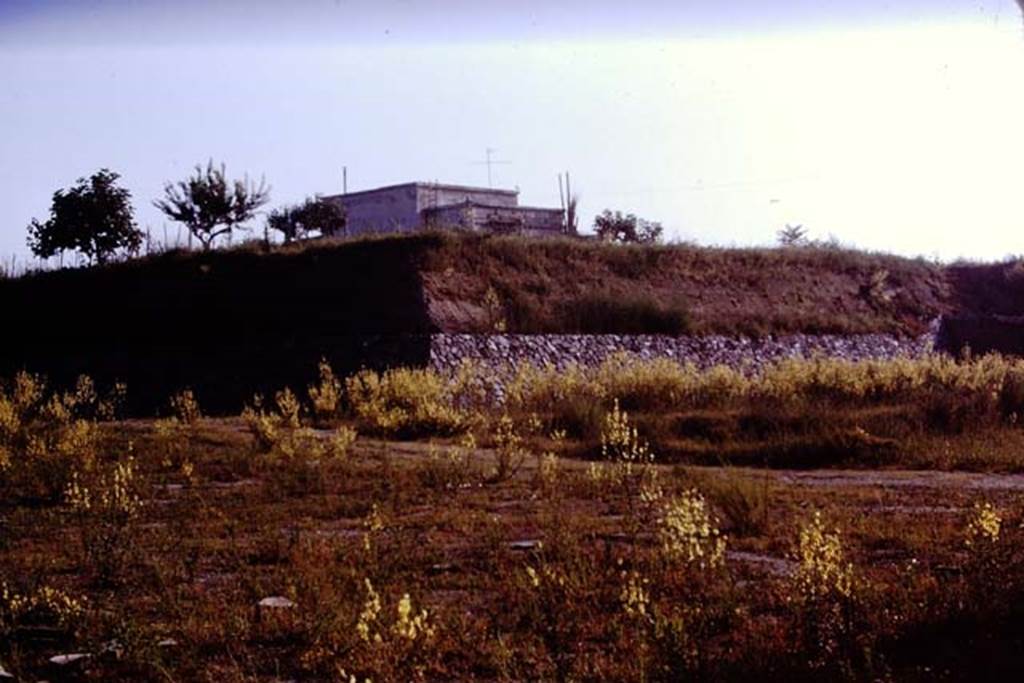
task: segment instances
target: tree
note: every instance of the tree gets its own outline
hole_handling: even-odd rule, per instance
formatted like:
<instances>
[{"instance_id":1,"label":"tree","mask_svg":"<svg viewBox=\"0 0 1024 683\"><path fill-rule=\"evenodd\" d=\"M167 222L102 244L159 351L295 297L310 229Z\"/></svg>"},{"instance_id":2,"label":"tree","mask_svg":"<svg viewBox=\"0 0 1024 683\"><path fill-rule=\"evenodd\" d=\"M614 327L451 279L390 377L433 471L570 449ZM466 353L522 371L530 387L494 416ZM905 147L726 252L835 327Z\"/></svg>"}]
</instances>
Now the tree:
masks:
<instances>
[{"instance_id":1,"label":"tree","mask_svg":"<svg viewBox=\"0 0 1024 683\"><path fill-rule=\"evenodd\" d=\"M660 223L639 218L633 214L624 215L618 211L613 212L607 209L593 219L595 232L602 240L623 243L640 243L651 244L660 242L664 230Z\"/></svg>"},{"instance_id":2,"label":"tree","mask_svg":"<svg viewBox=\"0 0 1024 683\"><path fill-rule=\"evenodd\" d=\"M267 228L283 233L285 243L306 237L313 233L329 236L342 233L345 227L346 219L344 208L337 203L325 201L319 198L307 198L304 203L274 210L267 216Z\"/></svg>"},{"instance_id":3,"label":"tree","mask_svg":"<svg viewBox=\"0 0 1024 683\"><path fill-rule=\"evenodd\" d=\"M176 184L166 183L164 187L165 198L153 202L155 206L173 220L185 224L191 234L199 240L205 252L210 249L215 239L221 235L231 233L234 228L251 219L259 208L269 200L269 188L262 179L258 186L250 182L248 177L230 183L226 180L224 164L217 169L210 160L205 169L197 165L193 176Z\"/></svg>"},{"instance_id":4,"label":"tree","mask_svg":"<svg viewBox=\"0 0 1024 683\"><path fill-rule=\"evenodd\" d=\"M48 258L72 249L83 254L92 262L104 263L120 249L134 254L141 245L142 235L134 221L129 190L117 186L118 174L106 169L102 169L88 178L79 178L71 189L54 192L49 219L42 223L34 218L28 226L28 245L33 253L41 258Z\"/></svg>"},{"instance_id":5,"label":"tree","mask_svg":"<svg viewBox=\"0 0 1024 683\"><path fill-rule=\"evenodd\" d=\"M807 231L802 224L795 225L791 225L787 223L785 227L777 232L777 236L780 246L787 247L793 247L808 246L808 242Z\"/></svg>"}]
</instances>

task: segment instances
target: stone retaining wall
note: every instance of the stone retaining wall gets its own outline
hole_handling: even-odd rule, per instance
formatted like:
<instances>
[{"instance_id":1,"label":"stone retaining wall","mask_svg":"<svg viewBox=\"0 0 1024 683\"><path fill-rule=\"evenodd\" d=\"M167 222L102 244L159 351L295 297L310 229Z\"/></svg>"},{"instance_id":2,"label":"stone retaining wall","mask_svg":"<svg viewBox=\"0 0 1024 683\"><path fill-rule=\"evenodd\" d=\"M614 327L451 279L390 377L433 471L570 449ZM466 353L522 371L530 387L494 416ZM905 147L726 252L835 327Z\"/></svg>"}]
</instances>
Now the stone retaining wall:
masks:
<instances>
[{"instance_id":1,"label":"stone retaining wall","mask_svg":"<svg viewBox=\"0 0 1024 683\"><path fill-rule=\"evenodd\" d=\"M934 332L915 338L904 338L881 334L847 336L800 334L759 339L717 336L697 337L676 337L652 335L498 335L438 334L430 337L429 363L435 370L453 370L465 359L478 361L493 367L512 365L525 361L541 366L550 364L560 368L570 364L597 365L615 352L625 352L646 359L664 357L691 363L703 368L719 365L756 368L782 359L818 355L851 360L882 359L900 357L920 357L933 352L935 336Z\"/></svg>"}]
</instances>

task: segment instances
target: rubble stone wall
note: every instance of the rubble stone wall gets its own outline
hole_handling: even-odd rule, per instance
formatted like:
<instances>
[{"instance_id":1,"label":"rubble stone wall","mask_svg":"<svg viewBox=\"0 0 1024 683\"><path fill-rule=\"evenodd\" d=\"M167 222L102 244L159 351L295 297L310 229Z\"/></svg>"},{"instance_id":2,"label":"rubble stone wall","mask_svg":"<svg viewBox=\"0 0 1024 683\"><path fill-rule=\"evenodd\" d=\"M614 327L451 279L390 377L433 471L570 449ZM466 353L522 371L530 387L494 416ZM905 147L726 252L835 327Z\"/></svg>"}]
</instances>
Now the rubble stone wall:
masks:
<instances>
[{"instance_id":1,"label":"rubble stone wall","mask_svg":"<svg viewBox=\"0 0 1024 683\"><path fill-rule=\"evenodd\" d=\"M922 357L934 351L935 333L929 333L913 339L881 334L872 334L848 336L799 334L757 339L724 336L680 337L653 335L499 335L435 334L430 337L429 364L436 370L451 370L467 359L498 367L528 362L538 366L597 365L613 353L624 352L645 359L668 358L705 368L720 365L755 368L786 358L821 356L851 360L882 359L901 357Z\"/></svg>"}]
</instances>

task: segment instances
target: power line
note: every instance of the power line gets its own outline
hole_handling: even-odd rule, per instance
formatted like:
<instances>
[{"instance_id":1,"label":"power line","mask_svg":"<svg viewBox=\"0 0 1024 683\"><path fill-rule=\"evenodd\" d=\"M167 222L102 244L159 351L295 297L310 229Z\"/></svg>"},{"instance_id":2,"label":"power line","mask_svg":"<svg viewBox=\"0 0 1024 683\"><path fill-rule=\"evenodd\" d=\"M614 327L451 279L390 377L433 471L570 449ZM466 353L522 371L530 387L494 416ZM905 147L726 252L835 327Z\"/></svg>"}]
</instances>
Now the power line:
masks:
<instances>
[{"instance_id":1,"label":"power line","mask_svg":"<svg viewBox=\"0 0 1024 683\"><path fill-rule=\"evenodd\" d=\"M824 180L820 175L773 179L722 182L718 183L703 183L642 187L629 190L602 190L598 188L593 188L590 193L624 196L640 194L653 194L686 191L696 191L752 187L788 184L806 182L820 182Z\"/></svg>"}]
</instances>

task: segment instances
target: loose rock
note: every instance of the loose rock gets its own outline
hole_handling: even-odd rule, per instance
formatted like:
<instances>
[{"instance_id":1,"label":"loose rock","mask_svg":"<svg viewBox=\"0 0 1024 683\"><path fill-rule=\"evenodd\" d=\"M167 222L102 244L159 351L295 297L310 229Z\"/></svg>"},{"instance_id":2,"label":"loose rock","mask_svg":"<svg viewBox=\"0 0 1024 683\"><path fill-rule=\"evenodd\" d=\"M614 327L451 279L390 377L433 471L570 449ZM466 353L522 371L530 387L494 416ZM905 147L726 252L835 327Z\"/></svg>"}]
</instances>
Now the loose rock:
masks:
<instances>
[{"instance_id":1,"label":"loose rock","mask_svg":"<svg viewBox=\"0 0 1024 683\"><path fill-rule=\"evenodd\" d=\"M261 608L280 609L289 609L297 607L296 603L289 599L281 596L272 596L270 597L265 597L258 602L258 606Z\"/></svg>"},{"instance_id":2,"label":"loose rock","mask_svg":"<svg viewBox=\"0 0 1024 683\"><path fill-rule=\"evenodd\" d=\"M87 653L69 653L67 654L55 655L49 659L50 662L58 666L66 666L91 657L91 654Z\"/></svg>"}]
</instances>

